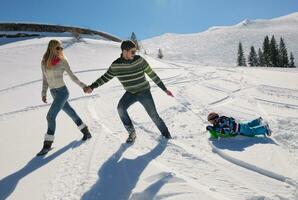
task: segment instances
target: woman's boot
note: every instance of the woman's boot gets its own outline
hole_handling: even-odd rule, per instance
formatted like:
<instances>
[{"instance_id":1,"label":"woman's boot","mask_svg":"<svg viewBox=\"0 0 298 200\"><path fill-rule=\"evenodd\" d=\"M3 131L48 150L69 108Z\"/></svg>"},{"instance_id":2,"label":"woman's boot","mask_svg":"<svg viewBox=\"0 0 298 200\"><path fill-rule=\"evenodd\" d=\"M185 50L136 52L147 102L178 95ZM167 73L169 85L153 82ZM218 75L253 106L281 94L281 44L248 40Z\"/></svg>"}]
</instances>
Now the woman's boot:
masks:
<instances>
[{"instance_id":1,"label":"woman's boot","mask_svg":"<svg viewBox=\"0 0 298 200\"><path fill-rule=\"evenodd\" d=\"M37 154L37 156L41 156L46 154L53 148L51 148L53 141L44 141L43 147L41 151Z\"/></svg>"}]
</instances>

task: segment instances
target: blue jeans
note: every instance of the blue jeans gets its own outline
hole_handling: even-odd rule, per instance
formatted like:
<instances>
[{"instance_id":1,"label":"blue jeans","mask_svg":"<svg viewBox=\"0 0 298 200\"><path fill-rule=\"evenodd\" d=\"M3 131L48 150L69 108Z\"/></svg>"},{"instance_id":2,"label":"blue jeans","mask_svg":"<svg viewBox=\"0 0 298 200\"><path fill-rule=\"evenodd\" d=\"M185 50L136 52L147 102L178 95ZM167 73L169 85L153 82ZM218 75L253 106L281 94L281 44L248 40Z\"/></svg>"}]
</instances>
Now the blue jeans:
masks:
<instances>
[{"instance_id":1,"label":"blue jeans","mask_svg":"<svg viewBox=\"0 0 298 200\"><path fill-rule=\"evenodd\" d=\"M66 86L63 86L63 87L51 89L50 91L52 96L54 100L47 114L47 118L48 126L47 134L52 135L54 135L56 127L56 118L61 109L75 122L77 126L79 126L83 124L82 120L81 119L70 105L67 100L68 100L69 94L68 90Z\"/></svg>"},{"instance_id":2,"label":"blue jeans","mask_svg":"<svg viewBox=\"0 0 298 200\"><path fill-rule=\"evenodd\" d=\"M239 133L240 131L240 135L250 136L261 135L265 135L267 131L267 130L266 126L262 124L259 118L248 122L244 122L239 124L240 128Z\"/></svg>"},{"instance_id":3,"label":"blue jeans","mask_svg":"<svg viewBox=\"0 0 298 200\"><path fill-rule=\"evenodd\" d=\"M164 122L159 116L156 109L154 101L151 94L150 90L147 90L140 94L134 94L127 92L123 95L118 104L117 109L122 122L128 133L131 133L135 131L135 129L129 116L127 110L130 106L136 102L140 102L143 106L149 115L150 117L158 128L162 135L167 135L169 132L167 127Z\"/></svg>"}]
</instances>

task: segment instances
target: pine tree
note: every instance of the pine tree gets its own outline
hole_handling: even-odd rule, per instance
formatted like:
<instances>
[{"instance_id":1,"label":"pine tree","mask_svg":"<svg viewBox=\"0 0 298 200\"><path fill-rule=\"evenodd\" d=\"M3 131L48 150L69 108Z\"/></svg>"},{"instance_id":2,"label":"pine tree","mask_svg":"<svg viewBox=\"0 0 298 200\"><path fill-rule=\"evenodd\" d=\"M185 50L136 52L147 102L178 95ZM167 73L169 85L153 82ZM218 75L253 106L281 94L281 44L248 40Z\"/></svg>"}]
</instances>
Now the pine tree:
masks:
<instances>
[{"instance_id":1,"label":"pine tree","mask_svg":"<svg viewBox=\"0 0 298 200\"><path fill-rule=\"evenodd\" d=\"M264 58L263 53L261 49L262 48L259 48L258 53L258 65L256 66L265 66Z\"/></svg>"},{"instance_id":2,"label":"pine tree","mask_svg":"<svg viewBox=\"0 0 298 200\"><path fill-rule=\"evenodd\" d=\"M270 45L269 38L267 35L264 39L263 46L263 50L264 66L265 66L269 67L270 65Z\"/></svg>"},{"instance_id":3,"label":"pine tree","mask_svg":"<svg viewBox=\"0 0 298 200\"><path fill-rule=\"evenodd\" d=\"M137 38L135 33L133 32L132 31L131 37L131 41L133 41L136 45L136 49L139 50L140 50Z\"/></svg>"},{"instance_id":4,"label":"pine tree","mask_svg":"<svg viewBox=\"0 0 298 200\"><path fill-rule=\"evenodd\" d=\"M164 56L161 49L158 49L158 58L161 59L164 57Z\"/></svg>"},{"instance_id":5,"label":"pine tree","mask_svg":"<svg viewBox=\"0 0 298 200\"><path fill-rule=\"evenodd\" d=\"M240 66L246 66L246 62L243 49L242 47L242 43L240 42L239 41L238 50L237 65Z\"/></svg>"},{"instance_id":6,"label":"pine tree","mask_svg":"<svg viewBox=\"0 0 298 200\"><path fill-rule=\"evenodd\" d=\"M251 46L250 54L249 54L248 58L248 62L250 66L258 66L258 57L255 50L254 46Z\"/></svg>"},{"instance_id":7,"label":"pine tree","mask_svg":"<svg viewBox=\"0 0 298 200\"><path fill-rule=\"evenodd\" d=\"M288 57L287 50L285 43L282 37L280 38L279 49L279 66L282 67L289 67L289 61Z\"/></svg>"},{"instance_id":8,"label":"pine tree","mask_svg":"<svg viewBox=\"0 0 298 200\"><path fill-rule=\"evenodd\" d=\"M290 58L290 62L289 67L293 68L297 67L295 65L293 53L291 51Z\"/></svg>"},{"instance_id":9,"label":"pine tree","mask_svg":"<svg viewBox=\"0 0 298 200\"><path fill-rule=\"evenodd\" d=\"M273 35L270 42L270 66L274 67L278 67L279 65L279 53L278 48L274 35Z\"/></svg>"}]
</instances>

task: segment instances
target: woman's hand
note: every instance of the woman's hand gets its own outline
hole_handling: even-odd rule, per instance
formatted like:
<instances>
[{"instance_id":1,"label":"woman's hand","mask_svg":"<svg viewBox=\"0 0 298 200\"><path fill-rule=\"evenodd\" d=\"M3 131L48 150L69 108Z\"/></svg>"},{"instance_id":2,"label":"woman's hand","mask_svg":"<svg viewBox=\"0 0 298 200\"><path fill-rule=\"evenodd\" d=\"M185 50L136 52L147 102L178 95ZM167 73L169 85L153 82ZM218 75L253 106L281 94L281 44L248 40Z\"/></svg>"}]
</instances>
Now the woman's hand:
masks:
<instances>
[{"instance_id":1,"label":"woman's hand","mask_svg":"<svg viewBox=\"0 0 298 200\"><path fill-rule=\"evenodd\" d=\"M167 95L168 95L172 97L174 97L174 96L171 91L168 90L166 91Z\"/></svg>"},{"instance_id":2,"label":"woman's hand","mask_svg":"<svg viewBox=\"0 0 298 200\"><path fill-rule=\"evenodd\" d=\"M47 99L45 95L44 97L43 95L42 100L44 103L47 103Z\"/></svg>"}]
</instances>

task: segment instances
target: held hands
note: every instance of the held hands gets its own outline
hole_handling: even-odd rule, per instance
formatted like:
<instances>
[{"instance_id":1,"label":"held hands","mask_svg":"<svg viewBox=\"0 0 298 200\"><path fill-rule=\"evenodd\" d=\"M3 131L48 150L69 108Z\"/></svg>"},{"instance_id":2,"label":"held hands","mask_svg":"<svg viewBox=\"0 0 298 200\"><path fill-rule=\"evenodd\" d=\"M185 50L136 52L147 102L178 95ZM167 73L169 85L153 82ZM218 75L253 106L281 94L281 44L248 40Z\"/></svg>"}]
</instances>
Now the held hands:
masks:
<instances>
[{"instance_id":1,"label":"held hands","mask_svg":"<svg viewBox=\"0 0 298 200\"><path fill-rule=\"evenodd\" d=\"M166 91L167 95L168 95L172 97L174 97L174 96L171 91L168 90Z\"/></svg>"},{"instance_id":2,"label":"held hands","mask_svg":"<svg viewBox=\"0 0 298 200\"><path fill-rule=\"evenodd\" d=\"M92 93L93 89L91 87L87 86L83 88L83 90L84 92L89 94Z\"/></svg>"}]
</instances>

